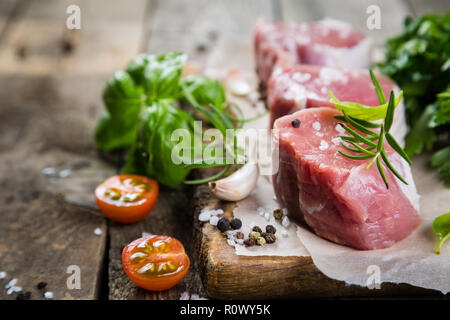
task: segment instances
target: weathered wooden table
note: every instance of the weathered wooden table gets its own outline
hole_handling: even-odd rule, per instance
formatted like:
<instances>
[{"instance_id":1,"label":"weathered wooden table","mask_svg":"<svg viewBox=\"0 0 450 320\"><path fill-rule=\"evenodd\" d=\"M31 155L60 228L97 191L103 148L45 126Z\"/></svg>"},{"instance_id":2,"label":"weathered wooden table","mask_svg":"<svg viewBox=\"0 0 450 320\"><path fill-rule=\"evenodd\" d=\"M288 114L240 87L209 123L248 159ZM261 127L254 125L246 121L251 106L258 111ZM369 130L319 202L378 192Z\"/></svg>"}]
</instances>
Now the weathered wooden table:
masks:
<instances>
[{"instance_id":1,"label":"weathered wooden table","mask_svg":"<svg viewBox=\"0 0 450 320\"><path fill-rule=\"evenodd\" d=\"M122 69L132 57L142 51L158 53L170 50L185 51L192 62L200 71L221 53L214 49L227 45L231 54L220 57L224 67L252 68L252 26L259 16L280 20L311 20L330 17L346 20L371 36L379 46L389 36L400 32L403 18L408 15L415 16L431 10L442 12L450 10L450 2L443 0L356 0L352 1L282 0L221 1L194 0L188 1L162 0L110 1L2 0L0 4L0 270L7 273L0 281L0 299L16 299L17 293L7 295L4 285L16 277L23 292L31 292L31 299L43 299L43 291L53 291L55 299L178 299L183 292L205 296L196 265L193 238L193 226L190 205L192 190L186 187L176 190L162 189L156 207L149 217L138 223L124 226L105 220L96 208L93 197L94 187L118 170L100 159L93 142L93 128L102 111L101 91L106 80L116 70ZM135 288L122 270L121 251L124 245L141 236L143 232L172 235L185 245L192 262L190 270L183 282L169 291L154 293ZM65 24L67 18L66 7L76 3L81 9L81 31L69 31ZM372 4L380 5L382 29L369 31L366 26L366 8ZM80 270L80 288L70 286L74 270ZM46 282L45 290L36 288L39 282ZM101 235L94 234L95 228L100 228Z\"/></svg>"}]
</instances>

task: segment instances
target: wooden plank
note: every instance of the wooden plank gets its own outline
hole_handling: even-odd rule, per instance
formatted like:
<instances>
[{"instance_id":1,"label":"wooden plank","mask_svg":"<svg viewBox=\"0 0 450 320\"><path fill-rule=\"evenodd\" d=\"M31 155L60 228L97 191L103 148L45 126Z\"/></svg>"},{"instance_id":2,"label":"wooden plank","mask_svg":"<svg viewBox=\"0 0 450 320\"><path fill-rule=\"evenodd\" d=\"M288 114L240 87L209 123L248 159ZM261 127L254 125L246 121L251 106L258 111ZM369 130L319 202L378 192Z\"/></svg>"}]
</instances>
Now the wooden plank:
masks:
<instances>
[{"instance_id":1,"label":"wooden plank","mask_svg":"<svg viewBox=\"0 0 450 320\"><path fill-rule=\"evenodd\" d=\"M450 2L445 0L410 0L412 7L413 10L416 16L419 16L428 13L438 13L442 14L447 12L450 11Z\"/></svg>"},{"instance_id":2,"label":"wooden plank","mask_svg":"<svg viewBox=\"0 0 450 320\"><path fill-rule=\"evenodd\" d=\"M24 5L24 1L14 0L7 0L0 2L0 44L8 30L9 25L19 16L23 9Z\"/></svg>"},{"instance_id":3,"label":"wooden plank","mask_svg":"<svg viewBox=\"0 0 450 320\"><path fill-rule=\"evenodd\" d=\"M183 187L175 190L162 189L156 206L148 218L138 223L128 226L121 226L111 223L111 247L109 252L110 262L109 270L110 278L110 299L178 299L184 291L204 297L205 293L199 277L192 232L193 227L192 210L189 209L190 189ZM171 50L183 51L189 54L189 63L200 71L208 64L209 56L222 41L229 38L245 39L246 44L251 47L251 37L253 24L258 16L262 14L269 14L273 4L269 1L231 1L217 0L213 1L199 0L189 2L170 0L151 1L148 10L147 25L145 33L148 37L144 43L144 50L153 53L159 53ZM158 234L164 234L176 237L183 243L191 260L191 267L185 279L178 285L172 289L161 293L152 293L136 288L123 273L121 262L121 252L124 245L141 236L142 231ZM250 51L246 50L246 54L251 55Z\"/></svg>"},{"instance_id":4,"label":"wooden plank","mask_svg":"<svg viewBox=\"0 0 450 320\"><path fill-rule=\"evenodd\" d=\"M107 77L116 69L122 67L137 51L142 24L144 1L136 1L132 7L125 1L115 2L114 8L110 8L108 1L96 1L96 7L91 7L91 1L47 1L32 1L24 14L11 23L0 47L0 93L3 99L0 109L0 114L3 124L0 128L0 147L2 155L0 184L5 192L1 195L3 202L0 217L0 234L4 235L0 248L0 271L7 271L7 276L0 284L5 285L11 278L18 278L18 285L22 286L24 292L31 291L31 299L43 299L42 292L36 289L37 282L46 281L48 290L54 292L55 299L93 299L102 297L104 293L103 272L105 252L107 241L107 222L98 212L93 210L92 192L94 187L116 170L100 161L93 140L93 128L103 108L100 103L100 93ZM69 36L65 27L66 9L69 4L78 4L81 8L83 29ZM67 268L70 264L79 266L81 273L81 288L71 290L66 286ZM41 170L47 167L54 168L61 176L46 177ZM6 290L1 290L0 299L15 299L17 294L6 295ZM66 40L72 36L79 37L68 51ZM93 233L98 227L103 232L98 236ZM119 33L115 28L124 28Z\"/></svg>"}]
</instances>

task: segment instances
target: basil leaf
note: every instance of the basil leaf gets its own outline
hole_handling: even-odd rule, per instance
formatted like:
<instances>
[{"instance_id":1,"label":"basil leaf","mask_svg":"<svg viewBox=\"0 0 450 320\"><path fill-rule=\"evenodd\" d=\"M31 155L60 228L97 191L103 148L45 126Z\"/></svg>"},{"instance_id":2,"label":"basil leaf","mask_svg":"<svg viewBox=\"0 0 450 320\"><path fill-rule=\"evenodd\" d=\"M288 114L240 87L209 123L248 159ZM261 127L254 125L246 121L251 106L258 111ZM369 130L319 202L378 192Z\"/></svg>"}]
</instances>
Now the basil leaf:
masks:
<instances>
[{"instance_id":1,"label":"basil leaf","mask_svg":"<svg viewBox=\"0 0 450 320\"><path fill-rule=\"evenodd\" d=\"M142 82L147 99L147 103L150 105L157 100L166 99L174 99L179 93L179 83L183 67L187 59L187 54L176 52L169 52L158 56L148 56L148 60L143 70L143 78ZM138 63L134 70L140 70L141 66Z\"/></svg>"},{"instance_id":2,"label":"basil leaf","mask_svg":"<svg viewBox=\"0 0 450 320\"><path fill-rule=\"evenodd\" d=\"M442 245L445 241L450 235L450 212L448 212L438 217L433 221L432 228L435 233L439 238L440 239L437 246L436 251L437 254L439 254L441 249Z\"/></svg>"},{"instance_id":3,"label":"basil leaf","mask_svg":"<svg viewBox=\"0 0 450 320\"><path fill-rule=\"evenodd\" d=\"M225 91L222 85L217 81L204 76L189 76L182 79L181 83L191 94L195 99L197 103L204 106L213 105L218 109L223 112L225 107L226 101ZM183 93L181 98L187 102L188 100Z\"/></svg>"},{"instance_id":4,"label":"basil leaf","mask_svg":"<svg viewBox=\"0 0 450 320\"><path fill-rule=\"evenodd\" d=\"M148 64L151 59L154 59L154 56L147 53L142 53L133 58L128 65L126 70L131 76L137 85L142 85L144 69Z\"/></svg>"},{"instance_id":5,"label":"basil leaf","mask_svg":"<svg viewBox=\"0 0 450 320\"><path fill-rule=\"evenodd\" d=\"M155 103L145 111L141 125L135 141L129 154L123 172L130 173L144 174L154 178L162 184L172 188L178 187L185 179L191 169L186 167L185 163L176 164L172 159L172 151L175 147L191 151L193 140L193 119L188 113L176 107L169 100L165 100ZM177 129L184 129L187 134L186 140L183 136L180 142L176 141L172 141L172 133ZM190 154L183 154L181 151L180 158L191 158Z\"/></svg>"},{"instance_id":6,"label":"basil leaf","mask_svg":"<svg viewBox=\"0 0 450 320\"><path fill-rule=\"evenodd\" d=\"M98 148L104 151L110 151L114 149L126 147L132 144L139 125L139 119L143 106L142 89L135 85L134 81L127 72L117 71L107 82L103 92L103 100L107 110L100 120L96 128L95 137L96 143Z\"/></svg>"}]
</instances>

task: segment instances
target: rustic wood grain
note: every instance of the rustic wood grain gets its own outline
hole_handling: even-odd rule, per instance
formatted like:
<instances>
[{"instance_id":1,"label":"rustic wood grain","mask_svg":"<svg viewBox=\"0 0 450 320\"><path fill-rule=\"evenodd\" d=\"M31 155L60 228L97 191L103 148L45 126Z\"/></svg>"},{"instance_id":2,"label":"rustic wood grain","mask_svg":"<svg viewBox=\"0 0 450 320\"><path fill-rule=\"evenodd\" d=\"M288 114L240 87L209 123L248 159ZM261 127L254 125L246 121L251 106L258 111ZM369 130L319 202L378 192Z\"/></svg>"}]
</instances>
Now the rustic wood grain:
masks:
<instances>
[{"instance_id":1,"label":"rustic wood grain","mask_svg":"<svg viewBox=\"0 0 450 320\"><path fill-rule=\"evenodd\" d=\"M2 188L0 216L0 271L7 271L7 277L0 281L2 287L13 278L17 279L24 292L31 291L31 299L43 299L43 292L35 288L40 281L47 282L47 290L52 291L55 299L99 299L104 293L105 250L107 238L107 222L93 206L92 196L93 188L107 176L111 175L116 169L99 160L93 139L93 131L96 121L103 109L100 102L100 92L111 71L123 66L137 51L143 17L137 1L133 8L125 1L116 2L114 8L108 9L109 1L98 1L93 9L90 1L47 1L25 1L8 25L0 44L0 92L2 99L0 106L0 147L2 160L0 164L0 184ZM82 17L82 29L73 34L65 28L66 6L74 3L80 5ZM65 272L69 265L78 265L81 271L81 289L69 290L65 283L69 275ZM68 173L69 177L46 176L40 171L47 167L54 168L57 173L63 172ZM6 295L6 290L1 289L0 299L15 299L17 294ZM67 39L77 40L67 50ZM98 227L103 232L98 236L93 233Z\"/></svg>"},{"instance_id":2,"label":"rustic wood grain","mask_svg":"<svg viewBox=\"0 0 450 320\"><path fill-rule=\"evenodd\" d=\"M269 296L331 296L336 293L353 294L354 289L342 288L342 283L321 281L324 276L314 269L310 261L284 257L282 263L266 257L257 259L258 266L268 266L273 270L283 270L282 265L299 273L308 270L308 274L300 277L294 272L283 278L261 269L252 269L253 263L231 253L222 236L209 226L199 225L194 216L205 206L225 206L229 215L232 204L219 203L211 198L204 186L194 189L183 187L177 190L162 189L158 203L151 215L140 223L125 226L107 222L97 210L92 195L95 186L119 169L102 160L97 153L93 140L93 131L96 121L104 109L99 96L106 80L114 71L122 68L138 51L161 52L169 50L180 50L189 53L191 63L200 70L212 67L228 68L235 67L252 72L251 34L254 21L260 15L275 19L314 19L327 10L328 15L346 19L361 26L360 4L357 11L347 9L349 4L326 7L324 1L251 1L199 0L193 1L157 0L119 1L95 0L5 0L0 2L0 113L2 121L0 128L0 204L0 271L7 271L7 277L0 280L0 299L15 299L18 294L6 295L4 285L13 278L18 278L18 284L35 299L42 299L42 291L36 288L37 282L46 281L48 291L53 291L56 299L178 299L183 291L202 296L206 295L200 280L202 274L207 293L213 298L232 298L238 281L243 285L244 272L250 268L248 295L239 297L261 296L260 284L273 286L277 278L284 286L278 285ZM177 237L185 246L192 262L190 272L179 286L163 293L153 293L138 289L130 282L122 270L120 255L123 246L141 236L143 232L165 234ZM382 5L383 15L387 15L386 34L396 32L400 20L392 20L394 15L404 11L406 2L389 2L390 11L384 8L386 1L374 0ZM81 7L82 27L80 31L65 30L66 8L70 3ZM448 11L448 1L412 0L412 7L417 15L434 8ZM81 290L69 290L66 286L68 265L79 265L81 270ZM70 168L70 175L64 178L44 176L40 170L47 167L55 168L57 172ZM98 227L103 231L100 236L94 235L93 230ZM301 287L305 282L312 290ZM302 284L295 283L295 279L302 279ZM219 54L225 45L227 50ZM194 258L198 252L199 262Z\"/></svg>"}]
</instances>

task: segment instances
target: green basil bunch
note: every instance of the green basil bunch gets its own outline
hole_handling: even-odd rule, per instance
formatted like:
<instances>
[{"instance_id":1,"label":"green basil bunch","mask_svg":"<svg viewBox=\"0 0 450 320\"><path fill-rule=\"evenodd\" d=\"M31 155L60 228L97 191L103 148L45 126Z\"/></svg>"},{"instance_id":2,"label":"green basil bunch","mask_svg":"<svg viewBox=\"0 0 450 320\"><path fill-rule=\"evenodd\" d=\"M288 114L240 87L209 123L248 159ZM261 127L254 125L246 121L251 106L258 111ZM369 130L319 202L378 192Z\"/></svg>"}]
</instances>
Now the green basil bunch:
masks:
<instances>
[{"instance_id":1,"label":"green basil bunch","mask_svg":"<svg viewBox=\"0 0 450 320\"><path fill-rule=\"evenodd\" d=\"M173 160L173 148L192 149L194 131L193 127L194 119L190 114L178 107L179 102L187 103L205 115L213 125L223 131L231 126L231 121L224 113L226 103L225 90L218 81L202 76L191 76L181 79L182 69L188 57L183 53L175 52L168 52L158 56L144 53L137 56L130 62L125 71L117 71L107 82L103 92L103 101L107 110L98 122L95 134L95 139L98 149L107 152L118 149L129 148L124 173L133 173L146 175L154 178L164 185L174 188L180 185L193 167ZM172 141L172 134L177 129L185 129L189 136L182 141ZM191 155L180 155L185 158Z\"/></svg>"},{"instance_id":2,"label":"green basil bunch","mask_svg":"<svg viewBox=\"0 0 450 320\"><path fill-rule=\"evenodd\" d=\"M172 154L176 146L182 150L191 150L193 141L193 122L192 118L189 114L175 106L171 100L162 100L153 104L146 110L140 125L135 141L130 150L123 173L136 173L151 176L164 185L175 188L183 182L191 170L180 161L173 161ZM172 134L178 129L182 129L190 135L176 140L172 138ZM189 156L184 154L176 154L180 160Z\"/></svg>"}]
</instances>

